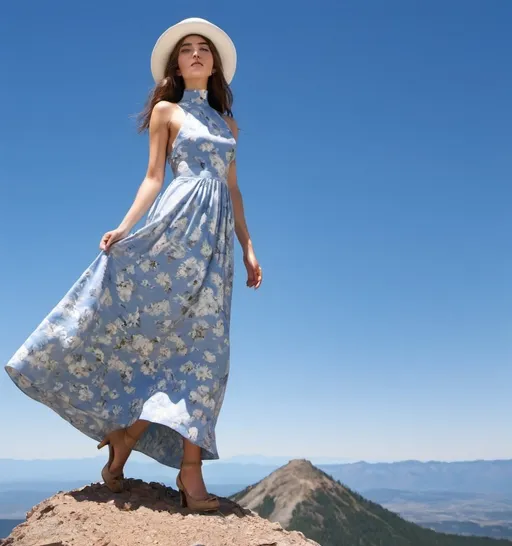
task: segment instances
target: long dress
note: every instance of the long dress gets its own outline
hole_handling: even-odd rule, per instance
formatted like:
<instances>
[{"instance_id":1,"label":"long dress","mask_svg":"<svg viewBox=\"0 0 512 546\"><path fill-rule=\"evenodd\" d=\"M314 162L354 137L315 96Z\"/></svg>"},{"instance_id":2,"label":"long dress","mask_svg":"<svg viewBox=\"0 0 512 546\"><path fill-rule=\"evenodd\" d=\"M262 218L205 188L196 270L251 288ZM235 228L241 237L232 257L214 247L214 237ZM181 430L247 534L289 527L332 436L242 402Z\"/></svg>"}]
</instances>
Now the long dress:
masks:
<instances>
[{"instance_id":1,"label":"long dress","mask_svg":"<svg viewBox=\"0 0 512 546\"><path fill-rule=\"evenodd\" d=\"M201 459L218 459L215 428L228 380L230 352L229 333L233 270L234 219L227 179L228 166L235 156L236 141L222 116L208 104L207 90L186 90L178 105L184 110L184 120L168 159L175 177L154 202L142 227L113 245L108 253L102 251L7 363L5 369L14 382L25 394L49 407L87 436L99 441L110 431L128 426L138 419L149 420L150 424L134 448L165 465L178 468L182 457L183 438L201 447Z\"/></svg>"}]
</instances>

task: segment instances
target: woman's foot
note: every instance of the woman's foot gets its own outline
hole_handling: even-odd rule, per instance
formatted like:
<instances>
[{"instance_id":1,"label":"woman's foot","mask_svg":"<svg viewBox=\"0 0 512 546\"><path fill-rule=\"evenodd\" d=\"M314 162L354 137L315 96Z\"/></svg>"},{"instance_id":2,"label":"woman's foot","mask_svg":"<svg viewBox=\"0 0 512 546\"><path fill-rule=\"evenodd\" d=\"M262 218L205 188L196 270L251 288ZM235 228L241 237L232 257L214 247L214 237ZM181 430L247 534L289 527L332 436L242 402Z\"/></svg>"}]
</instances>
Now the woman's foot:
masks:
<instances>
[{"instance_id":1,"label":"woman's foot","mask_svg":"<svg viewBox=\"0 0 512 546\"><path fill-rule=\"evenodd\" d=\"M203 511L216 511L219 507L219 502L217 498L208 493L201 472L201 461L195 462L183 462L176 480L178 488L180 491L181 503L183 507L187 507L192 510Z\"/></svg>"},{"instance_id":2,"label":"woman's foot","mask_svg":"<svg viewBox=\"0 0 512 546\"><path fill-rule=\"evenodd\" d=\"M98 450L107 445L109 446L109 459L102 471L102 476L105 483L110 490L117 493L123 491L123 468L130 455L133 448L137 442L137 438L130 436L127 429L119 429L108 434L98 446Z\"/></svg>"},{"instance_id":3,"label":"woman's foot","mask_svg":"<svg viewBox=\"0 0 512 546\"><path fill-rule=\"evenodd\" d=\"M180 470L180 476L184 487L189 495L197 499L204 499L209 496L205 485L201 470L201 463L190 464L184 463L183 464Z\"/></svg>"}]
</instances>

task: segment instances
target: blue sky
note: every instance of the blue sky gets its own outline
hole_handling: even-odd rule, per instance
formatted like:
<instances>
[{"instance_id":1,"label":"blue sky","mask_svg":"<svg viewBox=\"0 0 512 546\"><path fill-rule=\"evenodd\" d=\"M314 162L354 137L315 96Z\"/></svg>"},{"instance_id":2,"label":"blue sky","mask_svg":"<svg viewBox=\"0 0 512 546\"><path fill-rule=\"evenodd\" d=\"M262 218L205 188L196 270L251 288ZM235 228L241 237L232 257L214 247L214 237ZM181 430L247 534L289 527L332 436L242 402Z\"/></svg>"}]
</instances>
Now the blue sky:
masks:
<instances>
[{"instance_id":1,"label":"blue sky","mask_svg":"<svg viewBox=\"0 0 512 546\"><path fill-rule=\"evenodd\" d=\"M5 6L0 22L1 104L0 158L1 270L0 358L4 364L96 256L101 235L118 224L131 203L147 167L147 136L137 135L133 115L141 110L152 83L148 60L155 41L168 26L185 17L202 16L225 28L237 46L240 64L233 83L234 113L240 127L237 165L249 228L266 277L260 291L248 291L239 251L233 300L231 376L217 431L220 457L251 453L374 460L512 458L511 412L512 342L511 174L512 76L510 72L512 4L505 0L399 1L233 2L90 2L83 4L32 1ZM42 405L22 395L2 370L0 377L0 458L96 456L95 444Z\"/></svg>"}]
</instances>

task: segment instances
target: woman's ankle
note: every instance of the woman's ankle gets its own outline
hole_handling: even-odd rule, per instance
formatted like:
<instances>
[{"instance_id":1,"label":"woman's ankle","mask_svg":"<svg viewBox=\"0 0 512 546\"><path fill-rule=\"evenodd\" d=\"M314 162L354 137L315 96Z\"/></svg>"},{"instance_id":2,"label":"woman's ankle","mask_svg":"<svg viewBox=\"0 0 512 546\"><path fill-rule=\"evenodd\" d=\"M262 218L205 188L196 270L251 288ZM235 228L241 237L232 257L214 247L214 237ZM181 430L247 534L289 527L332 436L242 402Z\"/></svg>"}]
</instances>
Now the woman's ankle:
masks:
<instances>
[{"instance_id":1,"label":"woman's ankle","mask_svg":"<svg viewBox=\"0 0 512 546\"><path fill-rule=\"evenodd\" d=\"M182 469L184 467L201 467L202 465L202 461L198 460L182 460L181 465Z\"/></svg>"}]
</instances>

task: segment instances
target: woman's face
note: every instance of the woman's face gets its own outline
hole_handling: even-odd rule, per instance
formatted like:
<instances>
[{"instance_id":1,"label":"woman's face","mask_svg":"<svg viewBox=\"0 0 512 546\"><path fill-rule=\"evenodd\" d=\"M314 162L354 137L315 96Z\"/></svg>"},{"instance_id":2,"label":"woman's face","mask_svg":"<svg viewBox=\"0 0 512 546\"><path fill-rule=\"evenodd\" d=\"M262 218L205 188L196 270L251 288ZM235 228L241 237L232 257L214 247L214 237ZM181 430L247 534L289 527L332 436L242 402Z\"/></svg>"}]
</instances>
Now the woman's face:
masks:
<instances>
[{"instance_id":1,"label":"woman's face","mask_svg":"<svg viewBox=\"0 0 512 546\"><path fill-rule=\"evenodd\" d=\"M179 74L186 80L195 80L202 79L207 80L212 72L214 61L212 51L203 37L196 35L190 35L185 38L179 50L178 61Z\"/></svg>"}]
</instances>

